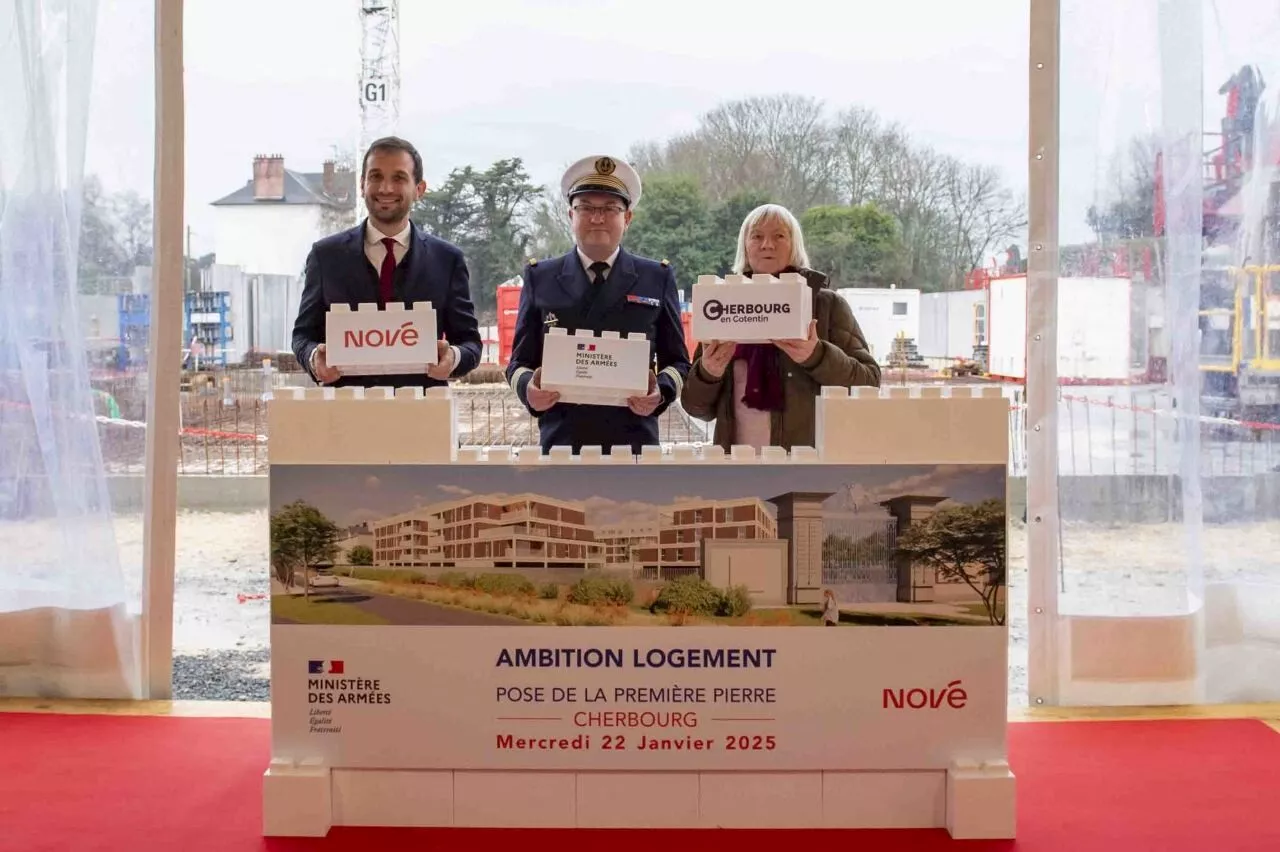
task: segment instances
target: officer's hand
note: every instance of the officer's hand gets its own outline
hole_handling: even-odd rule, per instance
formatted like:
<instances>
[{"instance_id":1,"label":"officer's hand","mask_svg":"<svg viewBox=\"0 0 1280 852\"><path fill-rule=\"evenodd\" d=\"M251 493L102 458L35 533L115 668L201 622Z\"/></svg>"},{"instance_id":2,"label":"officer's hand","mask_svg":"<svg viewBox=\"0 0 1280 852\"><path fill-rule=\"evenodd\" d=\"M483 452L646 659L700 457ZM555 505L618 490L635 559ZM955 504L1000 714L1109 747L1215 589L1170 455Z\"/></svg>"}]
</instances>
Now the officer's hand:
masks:
<instances>
[{"instance_id":1,"label":"officer's hand","mask_svg":"<svg viewBox=\"0 0 1280 852\"><path fill-rule=\"evenodd\" d=\"M338 380L343 375L339 369L328 366L326 360L326 344L321 343L317 345L312 356L312 366L315 375L322 384L327 384Z\"/></svg>"},{"instance_id":2,"label":"officer's hand","mask_svg":"<svg viewBox=\"0 0 1280 852\"><path fill-rule=\"evenodd\" d=\"M442 380L448 379L456 366L453 347L446 340L437 340L437 363L429 366L426 374L433 379Z\"/></svg>"},{"instance_id":3,"label":"officer's hand","mask_svg":"<svg viewBox=\"0 0 1280 852\"><path fill-rule=\"evenodd\" d=\"M526 398L531 409L539 413L547 411L559 401L560 396L559 392L543 390L540 385L541 377L541 368L538 368L526 388Z\"/></svg>"},{"instance_id":4,"label":"officer's hand","mask_svg":"<svg viewBox=\"0 0 1280 852\"><path fill-rule=\"evenodd\" d=\"M657 387L657 377L651 370L649 374L648 393L644 396L634 396L628 398L628 407L635 414L642 417L647 417L654 412L662 400L661 392Z\"/></svg>"},{"instance_id":5,"label":"officer's hand","mask_svg":"<svg viewBox=\"0 0 1280 852\"><path fill-rule=\"evenodd\" d=\"M718 379L723 376L728 365L736 354L737 344L733 342L708 341L704 343L700 360L702 369L713 378Z\"/></svg>"}]
</instances>

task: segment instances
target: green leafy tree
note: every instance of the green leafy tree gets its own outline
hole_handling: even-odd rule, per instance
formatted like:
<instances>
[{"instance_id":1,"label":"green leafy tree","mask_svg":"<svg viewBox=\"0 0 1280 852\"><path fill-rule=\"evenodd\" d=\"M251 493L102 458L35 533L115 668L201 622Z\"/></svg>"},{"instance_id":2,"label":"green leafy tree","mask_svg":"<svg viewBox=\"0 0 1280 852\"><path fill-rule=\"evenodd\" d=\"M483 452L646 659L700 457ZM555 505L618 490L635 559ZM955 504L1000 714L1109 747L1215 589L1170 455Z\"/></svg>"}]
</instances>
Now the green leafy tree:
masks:
<instances>
[{"instance_id":1,"label":"green leafy tree","mask_svg":"<svg viewBox=\"0 0 1280 852\"><path fill-rule=\"evenodd\" d=\"M429 232L459 246L466 254L471 280L471 291L481 320L492 320L496 310L496 286L519 273L534 239L529 222L543 188L531 183L520 158L499 160L483 172L469 167L453 170L439 189L427 193L413 206L411 219Z\"/></svg>"},{"instance_id":2,"label":"green leafy tree","mask_svg":"<svg viewBox=\"0 0 1280 852\"><path fill-rule=\"evenodd\" d=\"M739 234L743 222L749 213L757 207L770 201L770 196L762 190L748 189L737 193L712 208L710 215L711 223L708 250L715 253L718 258L715 273L722 276L730 273L735 256Z\"/></svg>"},{"instance_id":3,"label":"green leafy tree","mask_svg":"<svg viewBox=\"0 0 1280 852\"><path fill-rule=\"evenodd\" d=\"M904 283L908 275L904 248L896 220L871 203L851 207L829 206L811 208L802 215L801 222L812 266L830 275L833 286L854 287L881 287Z\"/></svg>"},{"instance_id":4,"label":"green leafy tree","mask_svg":"<svg viewBox=\"0 0 1280 852\"><path fill-rule=\"evenodd\" d=\"M298 570L302 569L304 576L304 591L309 593L311 569L319 563L333 560L337 552L336 540L340 529L316 507L299 499L283 507L270 516L270 539L271 563L277 578L286 586L292 586Z\"/></svg>"},{"instance_id":5,"label":"green leafy tree","mask_svg":"<svg viewBox=\"0 0 1280 852\"><path fill-rule=\"evenodd\" d=\"M534 206L530 219L532 238L529 256L537 258L547 258L563 255L573 248L574 243L569 216L569 205L557 192L545 190Z\"/></svg>"},{"instance_id":6,"label":"green leafy tree","mask_svg":"<svg viewBox=\"0 0 1280 852\"><path fill-rule=\"evenodd\" d=\"M669 260L675 268L677 284L688 293L699 275L714 273L718 268L719 254L713 245L712 221L706 200L696 182L692 178L661 176L646 181L642 201L623 240L628 251L644 257Z\"/></svg>"},{"instance_id":7,"label":"green leafy tree","mask_svg":"<svg viewBox=\"0 0 1280 852\"><path fill-rule=\"evenodd\" d=\"M980 596L992 625L1004 625L1006 616L1006 605L1000 591L1006 587L1006 517L1004 500L990 499L977 504L957 506L943 509L911 527L897 541L897 552L918 564L934 568L941 579L963 582Z\"/></svg>"},{"instance_id":8,"label":"green leafy tree","mask_svg":"<svg viewBox=\"0 0 1280 852\"><path fill-rule=\"evenodd\" d=\"M373 550L367 546L359 545L352 548L348 554L348 561L351 565L362 566L369 566L373 565Z\"/></svg>"}]
</instances>

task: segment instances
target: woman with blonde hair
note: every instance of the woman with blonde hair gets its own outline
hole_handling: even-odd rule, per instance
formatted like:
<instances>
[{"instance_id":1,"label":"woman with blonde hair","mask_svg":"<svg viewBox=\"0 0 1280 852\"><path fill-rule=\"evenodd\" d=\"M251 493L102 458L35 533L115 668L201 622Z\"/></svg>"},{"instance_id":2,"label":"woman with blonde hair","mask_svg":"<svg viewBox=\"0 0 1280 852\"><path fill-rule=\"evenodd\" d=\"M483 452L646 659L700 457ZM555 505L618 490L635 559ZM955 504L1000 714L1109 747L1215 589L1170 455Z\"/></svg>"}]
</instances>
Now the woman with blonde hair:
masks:
<instances>
[{"instance_id":1,"label":"woman with blonde hair","mask_svg":"<svg viewBox=\"0 0 1280 852\"><path fill-rule=\"evenodd\" d=\"M733 271L741 275L799 273L807 281L813 300L813 318L805 338L756 344L710 341L699 344L680 399L687 414L705 421L715 421L714 442L728 450L733 445L796 447L815 445L815 402L822 386L880 386L881 371L847 302L828 287L828 276L807 267L809 262L800 225L792 213L778 204L765 204L748 213L741 227Z\"/></svg>"}]
</instances>

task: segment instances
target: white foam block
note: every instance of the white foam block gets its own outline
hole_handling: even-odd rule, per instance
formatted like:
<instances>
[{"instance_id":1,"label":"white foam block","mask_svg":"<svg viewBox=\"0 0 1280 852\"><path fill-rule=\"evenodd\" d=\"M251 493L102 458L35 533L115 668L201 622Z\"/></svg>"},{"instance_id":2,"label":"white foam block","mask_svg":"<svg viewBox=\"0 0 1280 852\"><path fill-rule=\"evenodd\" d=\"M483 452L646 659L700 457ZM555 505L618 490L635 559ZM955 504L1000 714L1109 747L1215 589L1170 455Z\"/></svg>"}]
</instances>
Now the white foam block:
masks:
<instances>
[{"instance_id":1,"label":"white foam block","mask_svg":"<svg viewBox=\"0 0 1280 852\"><path fill-rule=\"evenodd\" d=\"M298 765L283 761L272 761L263 778L263 836L324 837L332 826L331 779L328 767L315 765Z\"/></svg>"},{"instance_id":2,"label":"white foam block","mask_svg":"<svg viewBox=\"0 0 1280 852\"><path fill-rule=\"evenodd\" d=\"M699 826L699 777L697 773L629 772L595 772L577 774L577 826L584 828L692 828Z\"/></svg>"},{"instance_id":3,"label":"white foam block","mask_svg":"<svg viewBox=\"0 0 1280 852\"><path fill-rule=\"evenodd\" d=\"M824 826L831 828L877 828L910 829L941 828L946 826L946 772L823 772L823 798Z\"/></svg>"},{"instance_id":4,"label":"white foam block","mask_svg":"<svg viewBox=\"0 0 1280 852\"><path fill-rule=\"evenodd\" d=\"M823 785L821 772L724 772L720 773L701 773L701 823L704 827L743 828L816 828L823 824Z\"/></svg>"},{"instance_id":5,"label":"white foam block","mask_svg":"<svg viewBox=\"0 0 1280 852\"><path fill-rule=\"evenodd\" d=\"M333 825L415 827L451 826L453 822L453 773L448 771L334 770L332 774Z\"/></svg>"},{"instance_id":6,"label":"white foam block","mask_svg":"<svg viewBox=\"0 0 1280 852\"><path fill-rule=\"evenodd\" d=\"M1016 800L1015 779L1006 763L999 761L983 764L957 761L948 769L946 792L947 828L953 839L1013 839L1016 835Z\"/></svg>"},{"instance_id":7,"label":"white foam block","mask_svg":"<svg viewBox=\"0 0 1280 852\"><path fill-rule=\"evenodd\" d=\"M356 311L350 311L347 305L333 305L326 314L326 363L348 375L368 375L425 373L426 369L437 362L437 326L436 313L431 303L421 302L408 307L403 303L389 303L383 311L375 304L361 303Z\"/></svg>"},{"instance_id":8,"label":"white foam block","mask_svg":"<svg viewBox=\"0 0 1280 852\"><path fill-rule=\"evenodd\" d=\"M455 771L454 776L454 824L459 827L562 828L575 826L577 797L576 775L572 772Z\"/></svg>"},{"instance_id":9,"label":"white foam block","mask_svg":"<svg viewBox=\"0 0 1280 852\"><path fill-rule=\"evenodd\" d=\"M650 342L642 335L596 337L586 330L570 334L549 334L544 337L541 388L559 392L561 402L625 407L629 397L643 396L648 392L650 352Z\"/></svg>"},{"instance_id":10,"label":"white foam block","mask_svg":"<svg viewBox=\"0 0 1280 852\"><path fill-rule=\"evenodd\" d=\"M799 274L789 273L777 278L770 276L754 276L749 283L735 283L740 279L731 277L722 281L711 276L701 276L692 291L692 332L695 339L743 342L760 342L778 339L800 339L806 337L812 316L812 291Z\"/></svg>"}]
</instances>

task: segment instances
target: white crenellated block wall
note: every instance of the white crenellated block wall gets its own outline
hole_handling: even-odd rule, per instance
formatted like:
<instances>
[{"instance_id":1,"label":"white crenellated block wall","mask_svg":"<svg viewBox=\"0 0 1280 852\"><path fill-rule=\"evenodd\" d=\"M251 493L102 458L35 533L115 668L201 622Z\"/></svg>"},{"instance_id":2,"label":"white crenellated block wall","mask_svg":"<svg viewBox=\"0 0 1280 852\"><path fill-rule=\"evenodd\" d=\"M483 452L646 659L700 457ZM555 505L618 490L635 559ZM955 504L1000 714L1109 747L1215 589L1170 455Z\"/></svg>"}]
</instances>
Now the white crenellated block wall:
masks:
<instances>
[{"instance_id":1,"label":"white crenellated block wall","mask_svg":"<svg viewBox=\"0 0 1280 852\"><path fill-rule=\"evenodd\" d=\"M276 391L268 409L268 456L270 464L380 464L447 463L452 460L457 437L452 391L446 386L425 389L419 387L397 388L287 388Z\"/></svg>"},{"instance_id":2,"label":"white crenellated block wall","mask_svg":"<svg viewBox=\"0 0 1280 852\"><path fill-rule=\"evenodd\" d=\"M816 441L822 461L855 464L911 464L984 463L1003 464L1007 462L1009 403L1002 397L999 387L977 385L958 387L823 387L816 411Z\"/></svg>"},{"instance_id":3,"label":"white crenellated block wall","mask_svg":"<svg viewBox=\"0 0 1280 852\"><path fill-rule=\"evenodd\" d=\"M378 770L272 764L263 781L266 834L315 834L335 825L498 827L947 828L955 838L1013 838L1015 829L1015 780L1003 754L968 754L960 742L950 767L902 771L740 771L574 771ZM605 456L600 447L585 447L579 455L559 447L544 455L538 447L456 447L452 399L447 390L417 391L307 389L278 392L270 406L271 464L501 464L505 465L616 464L1007 464L1008 403L995 388L826 388L817 403L816 447L723 450L717 446L682 445L646 448L638 457L622 446Z\"/></svg>"}]
</instances>

